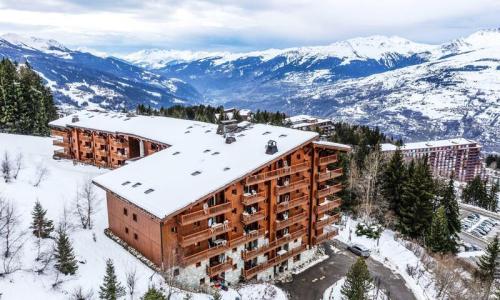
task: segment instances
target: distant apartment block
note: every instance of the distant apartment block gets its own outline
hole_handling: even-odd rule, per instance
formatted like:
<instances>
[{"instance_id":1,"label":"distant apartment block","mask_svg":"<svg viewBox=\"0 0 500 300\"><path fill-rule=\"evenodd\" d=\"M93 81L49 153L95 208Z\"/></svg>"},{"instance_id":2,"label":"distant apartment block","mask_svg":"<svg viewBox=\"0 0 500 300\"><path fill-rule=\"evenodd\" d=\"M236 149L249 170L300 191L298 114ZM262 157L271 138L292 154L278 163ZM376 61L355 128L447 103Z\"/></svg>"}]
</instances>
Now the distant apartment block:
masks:
<instances>
[{"instance_id":1,"label":"distant apartment block","mask_svg":"<svg viewBox=\"0 0 500 300\"><path fill-rule=\"evenodd\" d=\"M289 124L291 128L296 129L310 131L321 132L322 134L326 134L330 133L333 129L333 124L332 120L319 118L307 115L296 115L298 116L293 116L286 119L285 122Z\"/></svg>"},{"instance_id":2,"label":"distant apartment block","mask_svg":"<svg viewBox=\"0 0 500 300\"><path fill-rule=\"evenodd\" d=\"M453 173L457 181L467 182L471 181L475 176L482 174L482 164L480 155L481 147L477 142L462 138L456 138L458 139L440 140L423 142L409 143L405 144L401 149L404 156L407 160L427 156L429 164L435 177L449 177ZM384 152L395 152L396 146L391 144L382 144L380 149Z\"/></svg>"},{"instance_id":3,"label":"distant apartment block","mask_svg":"<svg viewBox=\"0 0 500 300\"><path fill-rule=\"evenodd\" d=\"M486 168L485 166L485 176L490 184L495 184L500 186L500 169Z\"/></svg>"},{"instance_id":4,"label":"distant apartment block","mask_svg":"<svg viewBox=\"0 0 500 300\"><path fill-rule=\"evenodd\" d=\"M338 193L343 190L339 178L344 173L338 162L339 154L350 151L350 146L320 141L317 133L261 124L253 124L246 121L223 128L214 124L163 117L138 116L114 113L81 112L50 123L57 148L55 156L115 169L94 179L94 183L106 190L109 228L111 232L164 270L172 270L178 281L194 286L224 282L233 283L254 278L267 279L301 264L315 256L315 246L338 233L333 225L340 220L339 209L341 202Z\"/></svg>"}]
</instances>

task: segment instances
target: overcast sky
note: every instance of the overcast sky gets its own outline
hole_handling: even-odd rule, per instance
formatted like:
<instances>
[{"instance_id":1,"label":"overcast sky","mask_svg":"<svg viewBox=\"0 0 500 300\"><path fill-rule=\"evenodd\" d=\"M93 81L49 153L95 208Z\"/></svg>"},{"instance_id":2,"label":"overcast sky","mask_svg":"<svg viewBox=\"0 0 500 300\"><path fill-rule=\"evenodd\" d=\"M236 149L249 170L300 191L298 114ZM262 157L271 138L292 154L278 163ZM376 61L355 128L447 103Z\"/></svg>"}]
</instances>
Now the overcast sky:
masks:
<instances>
[{"instance_id":1,"label":"overcast sky","mask_svg":"<svg viewBox=\"0 0 500 300\"><path fill-rule=\"evenodd\" d=\"M113 53L125 53L145 48L241 51L311 45L323 45L349 38L376 34L401 36L419 42L438 43L469 34L477 30L500 27L500 0L285 0L222 0L218 1L204 0L151 1L147 0L31 0L0 0L0 34L11 32L26 35L55 39L71 47L86 47Z\"/></svg>"}]
</instances>

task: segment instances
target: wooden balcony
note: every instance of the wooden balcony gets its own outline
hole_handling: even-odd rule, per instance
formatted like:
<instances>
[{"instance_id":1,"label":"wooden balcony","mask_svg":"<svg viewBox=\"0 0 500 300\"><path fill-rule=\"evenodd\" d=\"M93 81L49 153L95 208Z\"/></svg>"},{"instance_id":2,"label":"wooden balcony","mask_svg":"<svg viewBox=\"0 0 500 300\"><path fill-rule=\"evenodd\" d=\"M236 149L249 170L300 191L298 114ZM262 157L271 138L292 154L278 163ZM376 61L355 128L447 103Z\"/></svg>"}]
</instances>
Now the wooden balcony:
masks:
<instances>
[{"instance_id":1,"label":"wooden balcony","mask_svg":"<svg viewBox=\"0 0 500 300\"><path fill-rule=\"evenodd\" d=\"M186 256L181 259L181 262L182 266L187 266L198 262L205 259L221 254L230 249L229 243L225 243L217 246L212 247L190 255Z\"/></svg>"},{"instance_id":2,"label":"wooden balcony","mask_svg":"<svg viewBox=\"0 0 500 300\"><path fill-rule=\"evenodd\" d=\"M108 162L107 161L97 160L95 161L95 165L102 167L106 167L108 166Z\"/></svg>"},{"instance_id":3,"label":"wooden balcony","mask_svg":"<svg viewBox=\"0 0 500 300\"><path fill-rule=\"evenodd\" d=\"M306 219L307 218L307 214L306 211L304 211L302 212L289 218L285 220L276 220L276 230L279 230L290 226L294 224L302 221Z\"/></svg>"},{"instance_id":4,"label":"wooden balcony","mask_svg":"<svg viewBox=\"0 0 500 300\"><path fill-rule=\"evenodd\" d=\"M121 152L115 151L117 152L112 152L112 156L113 155L117 158L121 160L125 160L128 159L128 155L126 154L122 154Z\"/></svg>"},{"instance_id":5,"label":"wooden balcony","mask_svg":"<svg viewBox=\"0 0 500 300\"><path fill-rule=\"evenodd\" d=\"M322 218L316 222L315 227L317 230L322 228L326 226L327 225L331 224L340 220L340 214L337 214L333 215L326 215Z\"/></svg>"},{"instance_id":6,"label":"wooden balcony","mask_svg":"<svg viewBox=\"0 0 500 300\"><path fill-rule=\"evenodd\" d=\"M250 214L243 213L241 216L241 222L246 225L265 219L265 214L261 211L257 211L257 212Z\"/></svg>"},{"instance_id":7,"label":"wooden balcony","mask_svg":"<svg viewBox=\"0 0 500 300\"><path fill-rule=\"evenodd\" d=\"M335 154L319 158L319 165L321 166L326 165L332 163L338 162L337 155Z\"/></svg>"},{"instance_id":8,"label":"wooden balcony","mask_svg":"<svg viewBox=\"0 0 500 300\"><path fill-rule=\"evenodd\" d=\"M81 141L86 142L91 142L93 139L94 138L90 135L79 135L78 139Z\"/></svg>"},{"instance_id":9,"label":"wooden balcony","mask_svg":"<svg viewBox=\"0 0 500 300\"><path fill-rule=\"evenodd\" d=\"M96 150L96 153L100 156L104 157L108 156L108 151L103 149L100 149Z\"/></svg>"},{"instance_id":10,"label":"wooden balcony","mask_svg":"<svg viewBox=\"0 0 500 300\"><path fill-rule=\"evenodd\" d=\"M332 195L341 191L342 189L342 185L340 184L341 183L330 186L328 186L322 189L317 191L317 198L320 199L330 195Z\"/></svg>"},{"instance_id":11,"label":"wooden balcony","mask_svg":"<svg viewBox=\"0 0 500 300\"><path fill-rule=\"evenodd\" d=\"M333 170L328 170L325 172L320 173L316 175L317 180L318 182L322 182L328 180L337 178L343 175L343 168L338 168Z\"/></svg>"},{"instance_id":12,"label":"wooden balcony","mask_svg":"<svg viewBox=\"0 0 500 300\"><path fill-rule=\"evenodd\" d=\"M309 186L309 180L307 179L303 179L296 182L286 185L276 186L276 195L281 195L287 193Z\"/></svg>"},{"instance_id":13,"label":"wooden balcony","mask_svg":"<svg viewBox=\"0 0 500 300\"><path fill-rule=\"evenodd\" d=\"M257 230L254 230L246 234L239 237L235 238L230 241L231 247L234 247L243 243L246 243L254 240L265 235L265 229L263 228L261 228Z\"/></svg>"},{"instance_id":14,"label":"wooden balcony","mask_svg":"<svg viewBox=\"0 0 500 300\"><path fill-rule=\"evenodd\" d=\"M298 254L306 250L306 245L301 245L301 246L293 249L282 255L276 256L270 259L266 262L256 266L247 270L243 270L243 275L246 280L250 279L256 275L256 274L276 265L281 263Z\"/></svg>"},{"instance_id":15,"label":"wooden balcony","mask_svg":"<svg viewBox=\"0 0 500 300\"><path fill-rule=\"evenodd\" d=\"M214 266L207 266L207 273L209 277L212 277L230 269L233 267L233 262L231 258L227 258L225 262L218 264Z\"/></svg>"},{"instance_id":16,"label":"wooden balcony","mask_svg":"<svg viewBox=\"0 0 500 300\"><path fill-rule=\"evenodd\" d=\"M290 209L304 204L309 200L309 196L307 194L303 194L299 196L292 199L288 201L284 201L278 204L277 205L277 212L279 213Z\"/></svg>"},{"instance_id":17,"label":"wooden balcony","mask_svg":"<svg viewBox=\"0 0 500 300\"><path fill-rule=\"evenodd\" d=\"M319 235L313 237L313 244L317 245L318 244L337 235L339 231L335 230L334 231L326 232Z\"/></svg>"},{"instance_id":18,"label":"wooden balcony","mask_svg":"<svg viewBox=\"0 0 500 300\"><path fill-rule=\"evenodd\" d=\"M99 136L96 136L95 138L95 142L99 144L107 144L107 138Z\"/></svg>"},{"instance_id":19,"label":"wooden balcony","mask_svg":"<svg viewBox=\"0 0 500 300\"><path fill-rule=\"evenodd\" d=\"M260 246L255 249L242 251L242 258L246 261L252 259L257 256L263 254L283 245L288 242L304 235L307 231L303 227L290 234L284 236L269 243L270 244Z\"/></svg>"},{"instance_id":20,"label":"wooden balcony","mask_svg":"<svg viewBox=\"0 0 500 300\"><path fill-rule=\"evenodd\" d=\"M295 165L274 170L247 177L246 182L247 185L251 185L267 181L299 172L305 171L310 168L310 162L304 162Z\"/></svg>"},{"instance_id":21,"label":"wooden balcony","mask_svg":"<svg viewBox=\"0 0 500 300\"><path fill-rule=\"evenodd\" d=\"M54 146L63 147L69 147L69 140L65 139L63 139L57 138L59 139L54 139L52 142L52 143Z\"/></svg>"},{"instance_id":22,"label":"wooden balcony","mask_svg":"<svg viewBox=\"0 0 500 300\"><path fill-rule=\"evenodd\" d=\"M179 240L181 247L185 247L193 244L200 241L207 240L215 236L231 231L231 227L229 222L226 223L218 224L217 225L207 229L196 232L186 235L179 235Z\"/></svg>"},{"instance_id":23,"label":"wooden balcony","mask_svg":"<svg viewBox=\"0 0 500 300\"><path fill-rule=\"evenodd\" d=\"M231 210L231 203L229 202L224 203L209 207L205 209L201 209L196 211L185 214L179 216L179 224L184 225L191 224L200 221L205 220L211 217L230 212Z\"/></svg>"},{"instance_id":24,"label":"wooden balcony","mask_svg":"<svg viewBox=\"0 0 500 300\"><path fill-rule=\"evenodd\" d=\"M86 145L82 144L80 147L80 151L86 153L93 153L93 147L91 146Z\"/></svg>"},{"instance_id":25,"label":"wooden balcony","mask_svg":"<svg viewBox=\"0 0 500 300\"><path fill-rule=\"evenodd\" d=\"M71 155L64 150L66 149L58 149L60 150L55 150L53 156L53 158L63 158L67 159L71 158Z\"/></svg>"},{"instance_id":26,"label":"wooden balcony","mask_svg":"<svg viewBox=\"0 0 500 300\"><path fill-rule=\"evenodd\" d=\"M250 205L264 201L266 198L266 193L264 192L254 194L246 193L242 195L242 204L247 206Z\"/></svg>"},{"instance_id":27,"label":"wooden balcony","mask_svg":"<svg viewBox=\"0 0 500 300\"><path fill-rule=\"evenodd\" d=\"M112 140L111 144L115 147L118 148L127 148L128 146L128 142L126 141L121 142L121 141L116 140Z\"/></svg>"},{"instance_id":28,"label":"wooden balcony","mask_svg":"<svg viewBox=\"0 0 500 300\"><path fill-rule=\"evenodd\" d=\"M326 212L339 207L341 206L341 200L340 198L336 198L333 200L326 200L321 203L317 206L316 207L316 212L317 214Z\"/></svg>"}]
</instances>

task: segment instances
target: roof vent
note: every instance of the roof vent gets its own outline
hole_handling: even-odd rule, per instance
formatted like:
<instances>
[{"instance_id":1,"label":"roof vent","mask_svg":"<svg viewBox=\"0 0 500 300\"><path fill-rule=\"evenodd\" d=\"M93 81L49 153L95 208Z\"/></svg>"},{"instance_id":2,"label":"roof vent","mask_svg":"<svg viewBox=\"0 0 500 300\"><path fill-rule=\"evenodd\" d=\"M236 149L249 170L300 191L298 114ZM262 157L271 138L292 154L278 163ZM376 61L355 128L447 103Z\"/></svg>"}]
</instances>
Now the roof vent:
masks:
<instances>
[{"instance_id":1,"label":"roof vent","mask_svg":"<svg viewBox=\"0 0 500 300\"><path fill-rule=\"evenodd\" d=\"M270 155L274 154L279 151L278 150L276 141L273 140L269 140L266 146L266 154L270 154Z\"/></svg>"},{"instance_id":2,"label":"roof vent","mask_svg":"<svg viewBox=\"0 0 500 300\"><path fill-rule=\"evenodd\" d=\"M122 183L122 187L123 186L130 184L130 181L126 181Z\"/></svg>"},{"instance_id":3,"label":"roof vent","mask_svg":"<svg viewBox=\"0 0 500 300\"><path fill-rule=\"evenodd\" d=\"M210 155L216 155L220 154L220 152L216 152L218 151L214 152Z\"/></svg>"},{"instance_id":4,"label":"roof vent","mask_svg":"<svg viewBox=\"0 0 500 300\"><path fill-rule=\"evenodd\" d=\"M72 119L72 123L80 122L79 121L79 117L77 116L73 116Z\"/></svg>"},{"instance_id":5,"label":"roof vent","mask_svg":"<svg viewBox=\"0 0 500 300\"><path fill-rule=\"evenodd\" d=\"M138 182L133 185L131 186L134 188L139 186L143 184L139 182Z\"/></svg>"},{"instance_id":6,"label":"roof vent","mask_svg":"<svg viewBox=\"0 0 500 300\"><path fill-rule=\"evenodd\" d=\"M207 153L211 151L210 149L207 149L202 152Z\"/></svg>"},{"instance_id":7,"label":"roof vent","mask_svg":"<svg viewBox=\"0 0 500 300\"><path fill-rule=\"evenodd\" d=\"M262 134L263 135L267 135L271 133L272 132L267 131Z\"/></svg>"},{"instance_id":8,"label":"roof vent","mask_svg":"<svg viewBox=\"0 0 500 300\"><path fill-rule=\"evenodd\" d=\"M126 115L126 117L131 118L131 117L135 117L136 115L136 114L132 112L128 112Z\"/></svg>"},{"instance_id":9,"label":"roof vent","mask_svg":"<svg viewBox=\"0 0 500 300\"><path fill-rule=\"evenodd\" d=\"M177 155L181 153L178 151L175 152L171 155Z\"/></svg>"},{"instance_id":10,"label":"roof vent","mask_svg":"<svg viewBox=\"0 0 500 300\"><path fill-rule=\"evenodd\" d=\"M278 136L280 137L278 138L283 138L288 136L286 134L282 134Z\"/></svg>"},{"instance_id":11,"label":"roof vent","mask_svg":"<svg viewBox=\"0 0 500 300\"><path fill-rule=\"evenodd\" d=\"M225 143L228 144L232 144L232 143L236 142L236 138L233 136L227 136L225 140Z\"/></svg>"},{"instance_id":12,"label":"roof vent","mask_svg":"<svg viewBox=\"0 0 500 300\"><path fill-rule=\"evenodd\" d=\"M193 176L196 176L202 173L200 172L202 171L196 171L190 174Z\"/></svg>"},{"instance_id":13,"label":"roof vent","mask_svg":"<svg viewBox=\"0 0 500 300\"><path fill-rule=\"evenodd\" d=\"M226 171L230 170L230 167L226 167L222 170Z\"/></svg>"},{"instance_id":14,"label":"roof vent","mask_svg":"<svg viewBox=\"0 0 500 300\"><path fill-rule=\"evenodd\" d=\"M148 194L149 194L153 192L155 190L151 188L149 189L148 189L143 193Z\"/></svg>"}]
</instances>

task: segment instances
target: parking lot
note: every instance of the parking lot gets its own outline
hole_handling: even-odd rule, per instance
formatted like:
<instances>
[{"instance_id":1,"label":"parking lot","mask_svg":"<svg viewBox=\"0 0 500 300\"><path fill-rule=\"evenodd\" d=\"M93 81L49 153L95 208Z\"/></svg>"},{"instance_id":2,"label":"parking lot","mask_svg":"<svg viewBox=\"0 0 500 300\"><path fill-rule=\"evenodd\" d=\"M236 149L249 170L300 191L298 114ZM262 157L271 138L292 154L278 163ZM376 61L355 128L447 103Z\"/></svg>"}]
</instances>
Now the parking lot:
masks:
<instances>
[{"instance_id":1,"label":"parking lot","mask_svg":"<svg viewBox=\"0 0 500 300\"><path fill-rule=\"evenodd\" d=\"M497 219L474 212L462 210L461 220L462 228L462 241L463 239L462 251L476 251L484 249L494 236L500 232L500 223Z\"/></svg>"}]
</instances>

